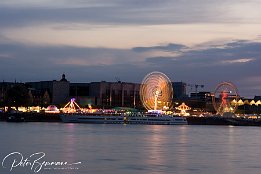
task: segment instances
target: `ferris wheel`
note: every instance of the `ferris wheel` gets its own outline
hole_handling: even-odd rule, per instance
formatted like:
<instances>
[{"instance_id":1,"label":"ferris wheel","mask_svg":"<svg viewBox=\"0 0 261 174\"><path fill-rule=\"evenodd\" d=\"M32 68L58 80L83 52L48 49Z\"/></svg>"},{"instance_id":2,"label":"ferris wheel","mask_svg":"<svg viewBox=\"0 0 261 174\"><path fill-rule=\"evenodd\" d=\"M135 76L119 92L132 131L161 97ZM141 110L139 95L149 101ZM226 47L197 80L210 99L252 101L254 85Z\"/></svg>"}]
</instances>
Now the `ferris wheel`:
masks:
<instances>
[{"instance_id":1,"label":"ferris wheel","mask_svg":"<svg viewBox=\"0 0 261 174\"><path fill-rule=\"evenodd\" d=\"M238 101L239 97L238 91L235 85L230 82L223 82L219 84L218 84L212 97L213 105L217 113L218 114L222 115L226 112L230 112L233 113L235 112L237 108L237 104L232 104L233 102L231 101Z\"/></svg>"},{"instance_id":2,"label":"ferris wheel","mask_svg":"<svg viewBox=\"0 0 261 174\"><path fill-rule=\"evenodd\" d=\"M172 84L169 78L163 73L155 71L150 73L145 76L140 87L140 97L142 102L144 106L147 110L165 110L170 108L172 104L173 92Z\"/></svg>"}]
</instances>

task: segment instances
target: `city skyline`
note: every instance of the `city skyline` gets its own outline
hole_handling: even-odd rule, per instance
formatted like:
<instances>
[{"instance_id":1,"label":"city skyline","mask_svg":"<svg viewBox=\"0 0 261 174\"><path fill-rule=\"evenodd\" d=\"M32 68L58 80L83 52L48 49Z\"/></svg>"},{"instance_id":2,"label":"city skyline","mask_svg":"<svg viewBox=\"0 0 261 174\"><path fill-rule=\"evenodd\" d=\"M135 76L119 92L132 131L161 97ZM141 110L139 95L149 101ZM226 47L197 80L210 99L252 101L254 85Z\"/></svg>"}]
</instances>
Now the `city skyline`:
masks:
<instances>
[{"instance_id":1,"label":"city skyline","mask_svg":"<svg viewBox=\"0 0 261 174\"><path fill-rule=\"evenodd\" d=\"M188 1L170 0L162 2L155 0L134 1L104 0L75 1L61 0L53 2L49 0L34 1L30 0L2 0L0 4L0 81L23 81L58 80L64 72L70 82L112 81L119 79L123 81L140 83L145 75L152 71L160 71L164 73L173 81L183 81L190 84L205 84L206 90L213 91L216 85L223 81L231 81L238 87L240 95L250 97L261 94L261 77L260 73L261 57L261 13L259 9L261 2L257 0L245 1L230 0L226 2L217 2L213 0Z\"/></svg>"}]
</instances>

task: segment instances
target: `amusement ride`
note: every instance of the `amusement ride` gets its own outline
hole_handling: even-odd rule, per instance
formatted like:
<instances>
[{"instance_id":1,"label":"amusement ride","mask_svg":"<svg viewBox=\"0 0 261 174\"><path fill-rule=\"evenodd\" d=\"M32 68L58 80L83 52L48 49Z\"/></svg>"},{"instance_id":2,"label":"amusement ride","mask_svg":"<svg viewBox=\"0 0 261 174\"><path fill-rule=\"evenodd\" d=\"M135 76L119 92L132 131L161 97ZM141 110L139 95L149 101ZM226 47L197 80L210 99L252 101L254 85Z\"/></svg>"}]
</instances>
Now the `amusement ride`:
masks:
<instances>
[{"instance_id":1,"label":"amusement ride","mask_svg":"<svg viewBox=\"0 0 261 174\"><path fill-rule=\"evenodd\" d=\"M164 73L155 71L150 73L145 76L140 87L140 97L142 102L144 106L148 111L152 111L157 112L155 111L169 110L172 105L173 91L172 84L170 80Z\"/></svg>"},{"instance_id":2,"label":"amusement ride","mask_svg":"<svg viewBox=\"0 0 261 174\"><path fill-rule=\"evenodd\" d=\"M223 82L219 84L218 84L213 95L212 94L212 99L213 105L217 113L217 114L222 115L225 113L235 113L236 110L238 105L237 106L237 102L234 101L238 101L239 97L238 91L236 87L233 83L229 82Z\"/></svg>"}]
</instances>

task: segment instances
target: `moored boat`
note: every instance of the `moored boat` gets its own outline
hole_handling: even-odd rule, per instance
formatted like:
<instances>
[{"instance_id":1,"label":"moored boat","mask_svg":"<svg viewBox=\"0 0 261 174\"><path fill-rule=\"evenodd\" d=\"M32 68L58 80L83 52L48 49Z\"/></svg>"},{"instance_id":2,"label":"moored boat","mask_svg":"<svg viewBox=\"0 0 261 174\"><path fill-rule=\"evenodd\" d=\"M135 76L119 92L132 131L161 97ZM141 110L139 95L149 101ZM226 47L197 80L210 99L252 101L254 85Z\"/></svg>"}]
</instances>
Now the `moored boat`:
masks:
<instances>
[{"instance_id":1,"label":"moored boat","mask_svg":"<svg viewBox=\"0 0 261 174\"><path fill-rule=\"evenodd\" d=\"M91 114L61 114L60 116L62 121L66 123L85 123L106 124L141 124L162 125L184 125L188 124L186 118L177 116L165 115L158 115L160 114L155 115L149 114L151 115L133 115L129 116L127 115L109 115L103 114L99 115Z\"/></svg>"}]
</instances>

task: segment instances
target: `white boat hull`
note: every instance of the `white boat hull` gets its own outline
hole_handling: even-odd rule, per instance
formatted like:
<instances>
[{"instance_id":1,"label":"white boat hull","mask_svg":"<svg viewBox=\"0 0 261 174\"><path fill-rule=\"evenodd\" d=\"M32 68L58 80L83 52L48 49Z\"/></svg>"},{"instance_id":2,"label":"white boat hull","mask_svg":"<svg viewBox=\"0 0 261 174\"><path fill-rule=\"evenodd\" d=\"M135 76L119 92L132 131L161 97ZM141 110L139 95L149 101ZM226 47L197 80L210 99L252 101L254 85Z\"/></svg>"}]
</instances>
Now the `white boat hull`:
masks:
<instances>
[{"instance_id":1,"label":"white boat hull","mask_svg":"<svg viewBox=\"0 0 261 174\"><path fill-rule=\"evenodd\" d=\"M186 118L182 117L168 116L150 117L144 116L146 117L136 116L132 117L120 116L106 116L84 115L76 114L72 115L68 114L63 114L60 116L63 122L68 123L85 123L104 124L140 124L159 125L186 125L188 124Z\"/></svg>"}]
</instances>

